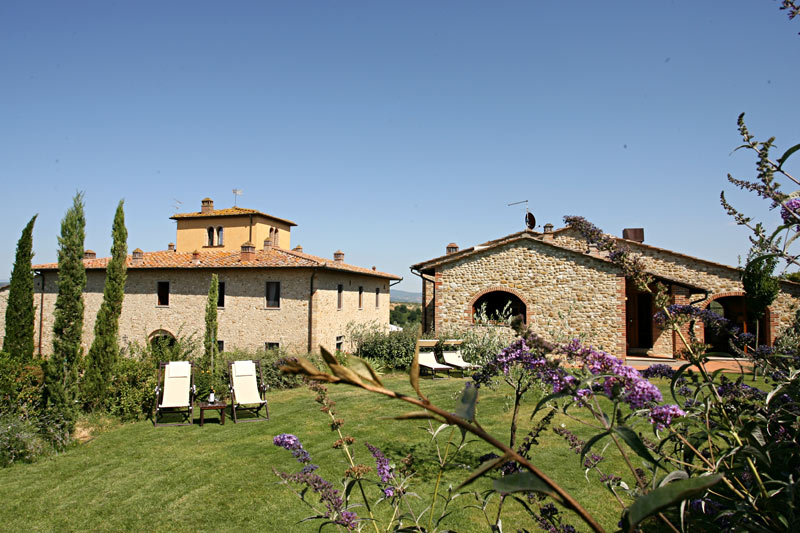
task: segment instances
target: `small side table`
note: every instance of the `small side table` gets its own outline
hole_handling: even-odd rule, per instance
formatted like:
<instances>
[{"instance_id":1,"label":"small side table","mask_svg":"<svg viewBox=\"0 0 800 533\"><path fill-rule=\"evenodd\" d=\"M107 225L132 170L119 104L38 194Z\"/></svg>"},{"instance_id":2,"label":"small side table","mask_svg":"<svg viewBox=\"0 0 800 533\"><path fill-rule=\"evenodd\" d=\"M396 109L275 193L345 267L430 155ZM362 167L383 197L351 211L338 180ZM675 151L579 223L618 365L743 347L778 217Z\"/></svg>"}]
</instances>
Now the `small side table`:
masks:
<instances>
[{"instance_id":1,"label":"small side table","mask_svg":"<svg viewBox=\"0 0 800 533\"><path fill-rule=\"evenodd\" d=\"M216 410L220 412L220 425L224 425L225 421L225 411L227 407L227 402L218 402L212 403L204 402L200 402L198 405L200 409L200 426L202 427L204 423L204 417L205 411L210 410Z\"/></svg>"}]
</instances>

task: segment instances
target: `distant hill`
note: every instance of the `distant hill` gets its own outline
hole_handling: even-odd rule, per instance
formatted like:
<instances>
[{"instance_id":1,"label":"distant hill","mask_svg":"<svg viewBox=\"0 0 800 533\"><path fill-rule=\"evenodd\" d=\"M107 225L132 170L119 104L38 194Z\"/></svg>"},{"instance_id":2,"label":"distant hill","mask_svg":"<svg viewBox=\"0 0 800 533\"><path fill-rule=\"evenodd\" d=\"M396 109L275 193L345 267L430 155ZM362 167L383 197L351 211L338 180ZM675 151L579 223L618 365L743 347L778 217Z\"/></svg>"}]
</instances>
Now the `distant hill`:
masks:
<instances>
[{"instance_id":1,"label":"distant hill","mask_svg":"<svg viewBox=\"0 0 800 533\"><path fill-rule=\"evenodd\" d=\"M390 295L390 302L417 303L421 304L422 300L422 293L404 291L400 290L392 289Z\"/></svg>"}]
</instances>

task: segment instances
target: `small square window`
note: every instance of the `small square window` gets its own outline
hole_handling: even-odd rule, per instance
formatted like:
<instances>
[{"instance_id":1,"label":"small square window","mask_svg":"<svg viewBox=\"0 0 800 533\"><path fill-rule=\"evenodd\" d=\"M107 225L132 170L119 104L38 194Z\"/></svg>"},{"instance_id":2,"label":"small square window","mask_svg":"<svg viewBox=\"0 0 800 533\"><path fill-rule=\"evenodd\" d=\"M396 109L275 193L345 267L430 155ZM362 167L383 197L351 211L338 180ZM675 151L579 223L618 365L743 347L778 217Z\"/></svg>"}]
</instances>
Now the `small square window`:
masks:
<instances>
[{"instance_id":1,"label":"small square window","mask_svg":"<svg viewBox=\"0 0 800 533\"><path fill-rule=\"evenodd\" d=\"M219 353L222 353L224 350L224 341L222 340L218 340L217 343L217 348Z\"/></svg>"},{"instance_id":2,"label":"small square window","mask_svg":"<svg viewBox=\"0 0 800 533\"><path fill-rule=\"evenodd\" d=\"M266 282L266 308L280 308L280 282L268 281L270 282Z\"/></svg>"},{"instance_id":3,"label":"small square window","mask_svg":"<svg viewBox=\"0 0 800 533\"><path fill-rule=\"evenodd\" d=\"M226 286L225 282L218 282L218 300L217 305L220 309L225 307L225 290Z\"/></svg>"},{"instance_id":4,"label":"small square window","mask_svg":"<svg viewBox=\"0 0 800 533\"><path fill-rule=\"evenodd\" d=\"M343 286L344 285L341 284L337 285L337 309L342 309L343 307Z\"/></svg>"},{"instance_id":5,"label":"small square window","mask_svg":"<svg viewBox=\"0 0 800 533\"><path fill-rule=\"evenodd\" d=\"M280 343L276 342L266 342L265 345L265 350L269 351L272 350L278 350L280 347Z\"/></svg>"},{"instance_id":6,"label":"small square window","mask_svg":"<svg viewBox=\"0 0 800 533\"><path fill-rule=\"evenodd\" d=\"M157 281L157 306L169 306L170 288L170 281Z\"/></svg>"}]
</instances>

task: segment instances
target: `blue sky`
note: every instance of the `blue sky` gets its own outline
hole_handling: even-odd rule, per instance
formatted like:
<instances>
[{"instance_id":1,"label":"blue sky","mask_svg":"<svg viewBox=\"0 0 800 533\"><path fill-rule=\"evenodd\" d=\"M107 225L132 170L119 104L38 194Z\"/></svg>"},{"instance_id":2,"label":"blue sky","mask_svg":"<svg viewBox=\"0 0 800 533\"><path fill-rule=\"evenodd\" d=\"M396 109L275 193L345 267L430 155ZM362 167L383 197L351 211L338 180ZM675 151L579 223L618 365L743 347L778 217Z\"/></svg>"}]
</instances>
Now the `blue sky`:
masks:
<instances>
[{"instance_id":1,"label":"blue sky","mask_svg":"<svg viewBox=\"0 0 800 533\"><path fill-rule=\"evenodd\" d=\"M0 181L4 193L0 239L0 280L9 276L19 233L32 214L39 213L34 236L35 262L55 261L60 221L76 190L86 191L87 247L108 256L111 223L117 202L124 197L130 249L159 250L175 239L174 211L198 211L201 198L211 196L218 208L233 205L232 188L244 189L237 204L296 221L291 241L310 253L328 257L341 248L347 262L403 275L401 289L420 290L408 265L443 254L451 240L465 247L522 230L524 207L506 204L526 199L538 222L561 226L563 215L583 215L613 235L628 227L645 227L645 242L732 265L747 252L746 230L733 224L718 204L720 189L746 211L774 221L775 212L726 184L726 173L745 178L754 176L755 160L744 152L731 153L739 142L735 119L742 111L758 139L776 135L779 151L799 142L800 22L789 20L773 0L563 2L554 0L515 2L2 2L0 8Z\"/></svg>"}]
</instances>

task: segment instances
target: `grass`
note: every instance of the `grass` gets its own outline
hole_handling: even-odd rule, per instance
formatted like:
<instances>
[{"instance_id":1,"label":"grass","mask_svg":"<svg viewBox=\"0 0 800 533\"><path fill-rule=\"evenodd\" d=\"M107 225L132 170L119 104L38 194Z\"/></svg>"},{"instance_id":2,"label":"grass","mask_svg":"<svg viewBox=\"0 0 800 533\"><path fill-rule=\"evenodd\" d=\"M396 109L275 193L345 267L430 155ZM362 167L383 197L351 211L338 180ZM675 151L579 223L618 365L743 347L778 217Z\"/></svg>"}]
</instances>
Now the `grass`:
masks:
<instances>
[{"instance_id":1,"label":"grass","mask_svg":"<svg viewBox=\"0 0 800 533\"><path fill-rule=\"evenodd\" d=\"M319 411L312 392L304 388L270 393L271 422L218 425L215 412L207 412L205 427L153 427L149 421L107 428L85 443L33 464L22 464L0 470L0 521L5 531L288 531L317 531L321 521L300 522L314 512L278 482L272 468L294 472L300 468L289 452L272 445L272 437L283 432L297 435L320 468L318 474L337 485L346 467L342 452L330 446L339 437L331 431L328 416ZM382 449L394 464L409 453L414 455L418 472L412 488L421 497L414 504L419 511L428 504L438 470L435 464L436 450L421 421L397 421L385 419L412 410L404 403L373 396L353 388L331 385L330 392L340 418L344 419L343 433L355 436L356 461L374 467L374 460L364 446L365 440ZM586 478L577 457L553 431L546 431L531 454L532 461L575 496L608 530L615 530L621 509L611 494L598 483L594 471ZM510 417L504 388L493 391L482 388L477 419L491 433L507 441ZM493 450L480 441L467 445L444 475L443 489L458 485L478 463L480 456ZM453 408L464 384L462 379L424 380L423 387L434 404ZM463 509L449 515L441 526L458 531L488 530L485 519L478 509ZM503 515L504 530L536 529L518 503L505 505ZM604 472L623 473L620 454L607 450ZM527 419L537 398L531 396L520 418L519 442L532 424ZM404 375L387 378L388 387L407 393L413 393ZM554 424L567 424L584 440L593 433L558 414ZM490 487L489 479L482 479L466 490L482 491ZM457 498L455 508L478 503L473 496ZM385 521L392 511L385 502L374 509ZM377 498L378 488L371 484L366 489ZM583 530L577 518L567 515L571 522ZM355 509L361 516L367 515L363 507ZM632 478L622 476L632 486Z\"/></svg>"}]
</instances>

